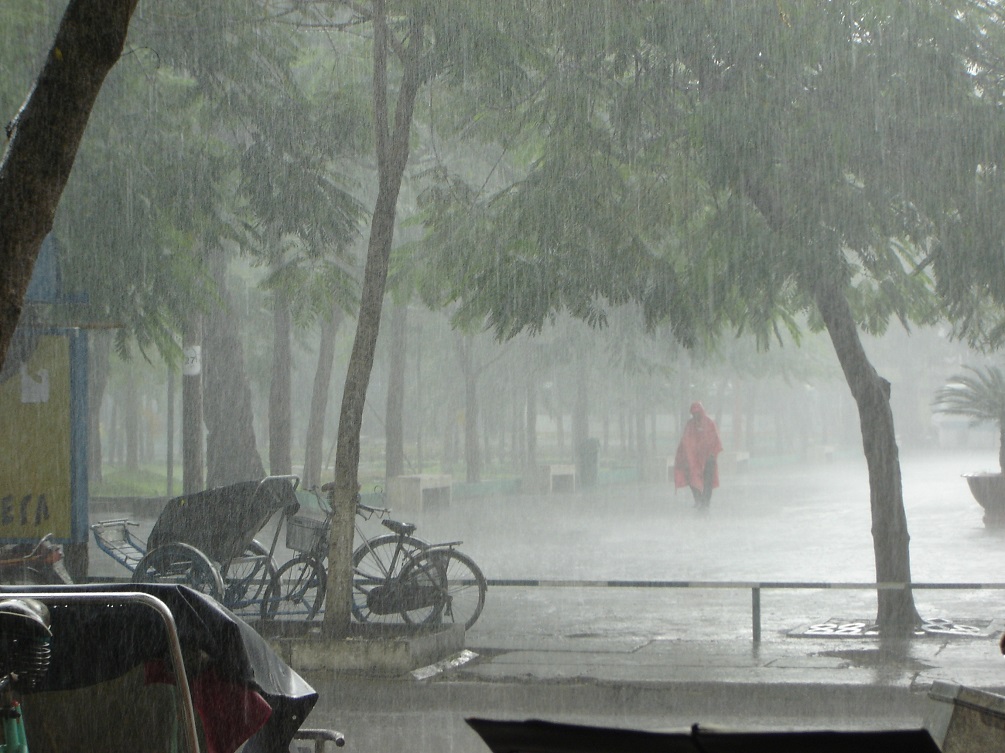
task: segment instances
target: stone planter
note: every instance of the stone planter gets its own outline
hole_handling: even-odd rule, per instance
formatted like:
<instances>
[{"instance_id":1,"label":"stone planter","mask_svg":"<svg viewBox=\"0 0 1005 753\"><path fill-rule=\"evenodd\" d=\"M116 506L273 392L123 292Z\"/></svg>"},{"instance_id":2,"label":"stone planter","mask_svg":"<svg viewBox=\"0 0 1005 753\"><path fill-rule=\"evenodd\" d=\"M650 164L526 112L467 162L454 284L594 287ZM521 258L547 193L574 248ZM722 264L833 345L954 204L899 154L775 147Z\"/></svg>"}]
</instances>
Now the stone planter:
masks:
<instances>
[{"instance_id":1,"label":"stone planter","mask_svg":"<svg viewBox=\"0 0 1005 753\"><path fill-rule=\"evenodd\" d=\"M987 528L1005 528L1005 474L985 472L964 474L972 494L984 510L983 522Z\"/></svg>"}]
</instances>

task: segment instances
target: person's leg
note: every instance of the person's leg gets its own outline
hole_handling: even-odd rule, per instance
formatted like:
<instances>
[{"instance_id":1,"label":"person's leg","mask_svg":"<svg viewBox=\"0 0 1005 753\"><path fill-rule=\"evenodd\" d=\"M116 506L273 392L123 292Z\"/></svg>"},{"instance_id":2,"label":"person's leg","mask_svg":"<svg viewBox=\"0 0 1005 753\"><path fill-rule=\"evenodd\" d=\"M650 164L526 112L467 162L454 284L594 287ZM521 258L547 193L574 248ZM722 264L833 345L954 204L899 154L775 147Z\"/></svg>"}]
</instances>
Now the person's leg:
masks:
<instances>
[{"instance_id":1,"label":"person's leg","mask_svg":"<svg viewBox=\"0 0 1005 753\"><path fill-rule=\"evenodd\" d=\"M703 507L709 507L712 494L715 473L715 461L714 457L707 460L704 468L703 477L704 490L703 491Z\"/></svg>"},{"instance_id":2,"label":"person's leg","mask_svg":"<svg viewBox=\"0 0 1005 753\"><path fill-rule=\"evenodd\" d=\"M701 507L703 504L703 500L704 492L695 486L690 486L694 499L695 507Z\"/></svg>"}]
</instances>

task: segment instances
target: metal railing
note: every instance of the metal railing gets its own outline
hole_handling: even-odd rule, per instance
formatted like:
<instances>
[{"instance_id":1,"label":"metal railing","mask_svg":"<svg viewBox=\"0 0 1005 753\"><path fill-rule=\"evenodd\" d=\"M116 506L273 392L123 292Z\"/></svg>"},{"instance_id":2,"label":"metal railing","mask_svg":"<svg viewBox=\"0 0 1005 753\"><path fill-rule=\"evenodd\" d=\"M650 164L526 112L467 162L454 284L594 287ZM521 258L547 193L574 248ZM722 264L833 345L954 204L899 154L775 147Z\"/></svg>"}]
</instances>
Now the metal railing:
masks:
<instances>
[{"instance_id":1,"label":"metal railing","mask_svg":"<svg viewBox=\"0 0 1005 753\"><path fill-rule=\"evenodd\" d=\"M845 583L802 581L687 581L665 580L579 580L557 579L487 579L488 587L602 588L665 589L716 589L751 590L752 638L755 643L761 642L761 590L852 590L888 591L903 590L1005 590L1005 583L914 583L892 582L849 582Z\"/></svg>"}]
</instances>

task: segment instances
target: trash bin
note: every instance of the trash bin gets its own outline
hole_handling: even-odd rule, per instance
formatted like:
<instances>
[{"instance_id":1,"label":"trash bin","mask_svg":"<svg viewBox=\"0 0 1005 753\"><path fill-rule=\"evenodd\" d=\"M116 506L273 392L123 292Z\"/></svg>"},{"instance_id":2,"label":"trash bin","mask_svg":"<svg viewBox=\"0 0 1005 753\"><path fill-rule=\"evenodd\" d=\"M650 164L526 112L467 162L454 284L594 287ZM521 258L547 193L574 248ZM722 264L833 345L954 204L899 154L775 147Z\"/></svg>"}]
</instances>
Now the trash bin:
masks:
<instances>
[{"instance_id":1,"label":"trash bin","mask_svg":"<svg viewBox=\"0 0 1005 753\"><path fill-rule=\"evenodd\" d=\"M578 448L577 466L577 475L581 488L591 488L597 486L600 442L595 438L588 438L581 442Z\"/></svg>"}]
</instances>

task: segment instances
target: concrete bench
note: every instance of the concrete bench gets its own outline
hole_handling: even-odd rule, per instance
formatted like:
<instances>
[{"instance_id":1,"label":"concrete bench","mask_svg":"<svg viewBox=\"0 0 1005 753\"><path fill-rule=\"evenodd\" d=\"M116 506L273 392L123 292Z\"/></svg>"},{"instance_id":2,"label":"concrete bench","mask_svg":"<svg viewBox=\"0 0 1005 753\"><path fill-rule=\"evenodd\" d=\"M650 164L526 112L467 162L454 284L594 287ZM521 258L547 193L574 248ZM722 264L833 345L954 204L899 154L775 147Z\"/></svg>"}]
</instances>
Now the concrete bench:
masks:
<instances>
[{"instance_id":1,"label":"concrete bench","mask_svg":"<svg viewBox=\"0 0 1005 753\"><path fill-rule=\"evenodd\" d=\"M720 464L720 468L730 472L742 471L748 468L750 460L750 453L746 451L739 451L722 452L719 457Z\"/></svg>"},{"instance_id":2,"label":"concrete bench","mask_svg":"<svg viewBox=\"0 0 1005 753\"><path fill-rule=\"evenodd\" d=\"M452 477L448 475L419 474L394 477L389 480L388 489L388 505L394 511L409 511L420 512L432 509L442 509L450 506L452 493Z\"/></svg>"},{"instance_id":3,"label":"concrete bench","mask_svg":"<svg viewBox=\"0 0 1005 753\"><path fill-rule=\"evenodd\" d=\"M542 466L542 484L544 491L549 493L558 492L572 492L576 490L576 467L572 464L554 464Z\"/></svg>"},{"instance_id":4,"label":"concrete bench","mask_svg":"<svg viewBox=\"0 0 1005 753\"><path fill-rule=\"evenodd\" d=\"M810 445L806 450L808 460L819 462L829 462L833 461L835 454L835 446L826 444L819 444L815 445Z\"/></svg>"}]
</instances>

